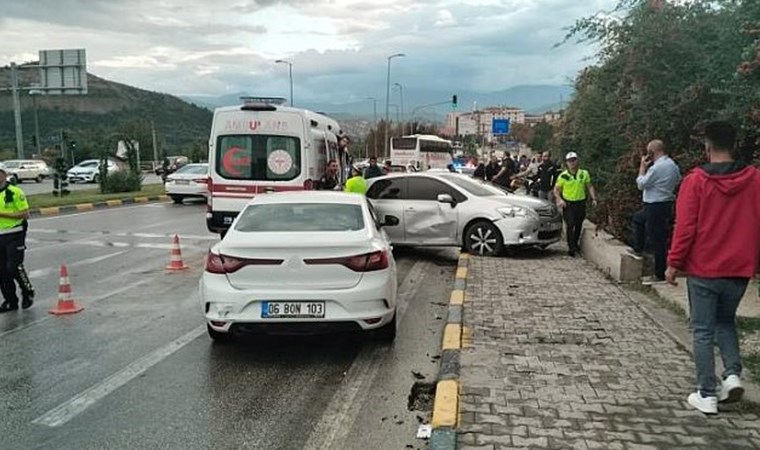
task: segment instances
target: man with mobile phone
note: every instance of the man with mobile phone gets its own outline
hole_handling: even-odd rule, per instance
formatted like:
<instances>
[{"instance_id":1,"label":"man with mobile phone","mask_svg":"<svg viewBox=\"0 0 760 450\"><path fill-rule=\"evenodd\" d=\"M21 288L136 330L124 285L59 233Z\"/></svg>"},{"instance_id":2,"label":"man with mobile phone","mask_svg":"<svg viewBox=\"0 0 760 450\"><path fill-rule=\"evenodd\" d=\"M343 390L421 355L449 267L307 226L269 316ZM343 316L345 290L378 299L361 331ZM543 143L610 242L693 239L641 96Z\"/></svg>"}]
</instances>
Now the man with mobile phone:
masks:
<instances>
[{"instance_id":1,"label":"man with mobile phone","mask_svg":"<svg viewBox=\"0 0 760 450\"><path fill-rule=\"evenodd\" d=\"M636 255L641 255L648 239L654 258L654 274L643 279L642 284L651 285L665 282L667 242L673 213L674 192L681 178L680 170L673 160L668 156L666 147L662 140L653 140L647 144L647 153L642 157L636 182L638 189L642 191L643 208L633 215L633 250Z\"/></svg>"}]
</instances>

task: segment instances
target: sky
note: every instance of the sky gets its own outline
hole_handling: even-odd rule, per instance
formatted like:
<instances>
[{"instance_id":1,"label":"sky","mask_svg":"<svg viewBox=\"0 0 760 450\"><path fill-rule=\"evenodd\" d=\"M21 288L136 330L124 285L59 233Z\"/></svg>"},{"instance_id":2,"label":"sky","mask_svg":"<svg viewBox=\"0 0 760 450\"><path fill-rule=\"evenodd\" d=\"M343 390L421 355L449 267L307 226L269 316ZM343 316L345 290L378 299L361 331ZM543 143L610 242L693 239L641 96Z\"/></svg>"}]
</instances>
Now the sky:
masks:
<instances>
[{"instance_id":1,"label":"sky","mask_svg":"<svg viewBox=\"0 0 760 450\"><path fill-rule=\"evenodd\" d=\"M591 44L568 43L556 48L576 19L613 9L619 0L230 0L221 3L203 0L0 0L0 65L33 61L41 49L85 48L89 72L101 77L149 90L173 94L218 96L240 92L289 96L288 65L274 62L282 58L292 63L295 97L300 100L346 102L385 96L388 56L401 52L407 56L392 59L392 81L412 90L492 92L520 85L569 84L580 69L593 62L594 49Z\"/></svg>"}]
</instances>

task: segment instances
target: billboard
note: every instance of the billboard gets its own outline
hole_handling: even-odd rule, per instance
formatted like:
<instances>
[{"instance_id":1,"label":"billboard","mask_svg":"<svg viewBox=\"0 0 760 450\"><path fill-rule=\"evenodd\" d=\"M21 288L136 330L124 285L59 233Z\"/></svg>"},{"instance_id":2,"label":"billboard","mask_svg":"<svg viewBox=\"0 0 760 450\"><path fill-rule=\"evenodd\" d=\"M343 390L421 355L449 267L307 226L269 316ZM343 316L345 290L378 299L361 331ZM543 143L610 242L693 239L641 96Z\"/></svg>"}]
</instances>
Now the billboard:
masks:
<instances>
[{"instance_id":1,"label":"billboard","mask_svg":"<svg viewBox=\"0 0 760 450\"><path fill-rule=\"evenodd\" d=\"M510 119L498 119L494 118L492 121L492 135L504 135L509 134L510 130Z\"/></svg>"},{"instance_id":2,"label":"billboard","mask_svg":"<svg viewBox=\"0 0 760 450\"><path fill-rule=\"evenodd\" d=\"M35 88L40 90L42 95L58 95L62 94L75 95L87 94L86 54L84 49L66 49L64 50L43 50L39 51L40 86Z\"/></svg>"}]
</instances>

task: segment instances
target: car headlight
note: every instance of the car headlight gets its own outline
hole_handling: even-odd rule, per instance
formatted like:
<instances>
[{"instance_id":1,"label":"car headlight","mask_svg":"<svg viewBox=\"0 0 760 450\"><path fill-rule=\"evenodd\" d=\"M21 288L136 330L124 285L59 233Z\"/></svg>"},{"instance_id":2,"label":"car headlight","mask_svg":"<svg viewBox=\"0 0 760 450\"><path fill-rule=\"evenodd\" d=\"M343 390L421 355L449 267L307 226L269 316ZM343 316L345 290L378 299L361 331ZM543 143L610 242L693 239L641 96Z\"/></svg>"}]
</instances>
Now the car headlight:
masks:
<instances>
[{"instance_id":1,"label":"car headlight","mask_svg":"<svg viewBox=\"0 0 760 450\"><path fill-rule=\"evenodd\" d=\"M501 216L505 218L526 217L537 217L537 214L533 210L517 206L506 207L497 209L497 211Z\"/></svg>"}]
</instances>

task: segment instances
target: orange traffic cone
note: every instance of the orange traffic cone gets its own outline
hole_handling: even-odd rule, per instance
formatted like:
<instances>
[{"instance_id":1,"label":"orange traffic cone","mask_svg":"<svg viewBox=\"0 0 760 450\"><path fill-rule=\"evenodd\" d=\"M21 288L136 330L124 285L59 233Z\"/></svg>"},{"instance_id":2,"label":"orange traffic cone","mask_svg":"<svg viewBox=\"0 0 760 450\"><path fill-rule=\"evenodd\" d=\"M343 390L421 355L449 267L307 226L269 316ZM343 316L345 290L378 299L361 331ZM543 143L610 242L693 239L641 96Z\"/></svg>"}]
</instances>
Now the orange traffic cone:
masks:
<instances>
[{"instance_id":1,"label":"orange traffic cone","mask_svg":"<svg viewBox=\"0 0 760 450\"><path fill-rule=\"evenodd\" d=\"M178 235L175 234L173 240L173 246L171 252L171 256L170 265L166 266L166 270L171 271L176 271L185 270L189 267L183 263L180 246L179 239Z\"/></svg>"},{"instance_id":2,"label":"orange traffic cone","mask_svg":"<svg viewBox=\"0 0 760 450\"><path fill-rule=\"evenodd\" d=\"M72 291L66 264L62 264L60 270L59 296L57 306L53 309L49 310L49 313L56 315L70 314L77 313L83 310L85 308L77 303L72 297Z\"/></svg>"}]
</instances>

